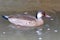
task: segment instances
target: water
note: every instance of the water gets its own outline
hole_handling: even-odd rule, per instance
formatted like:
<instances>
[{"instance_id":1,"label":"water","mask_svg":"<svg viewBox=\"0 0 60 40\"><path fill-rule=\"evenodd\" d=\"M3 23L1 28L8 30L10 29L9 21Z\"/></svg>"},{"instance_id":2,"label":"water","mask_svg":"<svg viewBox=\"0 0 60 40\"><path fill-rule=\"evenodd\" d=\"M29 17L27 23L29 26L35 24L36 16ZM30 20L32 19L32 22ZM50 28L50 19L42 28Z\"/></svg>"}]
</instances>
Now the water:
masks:
<instances>
[{"instance_id":1,"label":"water","mask_svg":"<svg viewBox=\"0 0 60 40\"><path fill-rule=\"evenodd\" d=\"M42 34L38 35L39 34L35 31L40 31L38 30L33 30L35 29L25 31L21 31L17 29L10 28L9 26L12 25L11 23L6 20L5 20L0 16L0 40L59 40L60 38L60 24L59 26L60 22L59 19L60 21L60 13L59 15L60 12L55 12L57 13L49 13L49 15L50 15L55 19L53 20L52 21L46 18L44 18L45 24L42 26L44 27L42 31L41 29L40 32ZM5 13L1 13L0 15L3 15L1 14L5 15L4 14L8 15L12 15L12 12L11 14ZM35 15L34 13L33 15ZM49 28L49 29L48 30L48 28Z\"/></svg>"}]
</instances>

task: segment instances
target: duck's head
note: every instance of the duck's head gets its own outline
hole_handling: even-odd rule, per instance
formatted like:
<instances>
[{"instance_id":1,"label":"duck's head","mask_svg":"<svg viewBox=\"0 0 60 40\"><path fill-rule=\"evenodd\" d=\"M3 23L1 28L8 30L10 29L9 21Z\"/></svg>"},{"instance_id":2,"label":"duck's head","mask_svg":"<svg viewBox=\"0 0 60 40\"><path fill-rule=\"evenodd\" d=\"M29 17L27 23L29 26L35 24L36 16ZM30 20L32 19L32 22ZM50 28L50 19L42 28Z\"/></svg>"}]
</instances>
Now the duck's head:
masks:
<instances>
[{"instance_id":1,"label":"duck's head","mask_svg":"<svg viewBox=\"0 0 60 40\"><path fill-rule=\"evenodd\" d=\"M3 18L7 20L8 20L9 16L3 15L2 16Z\"/></svg>"},{"instance_id":2,"label":"duck's head","mask_svg":"<svg viewBox=\"0 0 60 40\"><path fill-rule=\"evenodd\" d=\"M37 19L39 19L43 17L51 18L51 16L49 16L49 15L44 12L46 11L38 11L37 15Z\"/></svg>"}]
</instances>

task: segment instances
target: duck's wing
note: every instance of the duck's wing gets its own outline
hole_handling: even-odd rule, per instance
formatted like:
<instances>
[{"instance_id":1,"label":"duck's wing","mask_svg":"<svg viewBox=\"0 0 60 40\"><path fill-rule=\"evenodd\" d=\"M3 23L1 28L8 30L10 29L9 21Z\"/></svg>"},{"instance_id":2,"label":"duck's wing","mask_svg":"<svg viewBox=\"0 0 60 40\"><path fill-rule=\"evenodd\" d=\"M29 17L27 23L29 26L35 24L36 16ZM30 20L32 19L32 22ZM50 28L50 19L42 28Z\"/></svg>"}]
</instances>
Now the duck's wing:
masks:
<instances>
[{"instance_id":1,"label":"duck's wing","mask_svg":"<svg viewBox=\"0 0 60 40\"><path fill-rule=\"evenodd\" d=\"M11 15L8 20L12 23L16 25L27 26L28 26L32 27L36 25L36 18L34 16L28 15Z\"/></svg>"},{"instance_id":2,"label":"duck's wing","mask_svg":"<svg viewBox=\"0 0 60 40\"><path fill-rule=\"evenodd\" d=\"M16 14L18 15L12 15L8 18L15 18L24 20L35 21L36 21L36 18L34 16L28 15L23 14L25 15Z\"/></svg>"}]
</instances>

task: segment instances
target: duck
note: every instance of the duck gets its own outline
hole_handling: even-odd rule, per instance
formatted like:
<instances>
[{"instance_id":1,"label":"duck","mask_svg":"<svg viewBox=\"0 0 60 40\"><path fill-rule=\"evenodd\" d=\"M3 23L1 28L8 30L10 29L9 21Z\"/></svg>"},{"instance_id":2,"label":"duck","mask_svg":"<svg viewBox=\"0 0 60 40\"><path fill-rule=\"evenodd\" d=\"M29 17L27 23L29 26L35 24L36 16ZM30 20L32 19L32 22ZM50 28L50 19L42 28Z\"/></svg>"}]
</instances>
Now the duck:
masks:
<instances>
[{"instance_id":1,"label":"duck","mask_svg":"<svg viewBox=\"0 0 60 40\"><path fill-rule=\"evenodd\" d=\"M12 15L6 16L8 15L2 15L3 18L7 20L11 23L17 26L15 27L17 28L23 28L21 29L26 28L34 28L38 26L40 26L44 24L44 20L41 18L44 17L51 18L51 16L47 14L43 11L38 11L36 15L36 17L31 15L25 14L18 14ZM20 27L17 27L18 26Z\"/></svg>"}]
</instances>

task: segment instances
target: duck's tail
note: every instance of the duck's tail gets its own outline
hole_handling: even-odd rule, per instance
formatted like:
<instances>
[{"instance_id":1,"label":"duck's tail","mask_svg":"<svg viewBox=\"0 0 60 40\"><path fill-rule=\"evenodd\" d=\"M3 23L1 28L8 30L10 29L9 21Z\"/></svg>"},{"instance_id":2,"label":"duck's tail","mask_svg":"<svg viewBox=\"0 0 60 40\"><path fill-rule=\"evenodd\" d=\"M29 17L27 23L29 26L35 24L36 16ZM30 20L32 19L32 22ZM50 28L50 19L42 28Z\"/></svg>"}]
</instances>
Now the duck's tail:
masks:
<instances>
[{"instance_id":1,"label":"duck's tail","mask_svg":"<svg viewBox=\"0 0 60 40\"><path fill-rule=\"evenodd\" d=\"M2 15L3 18L7 20L8 20L9 16Z\"/></svg>"}]
</instances>

